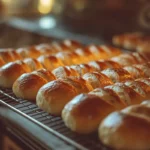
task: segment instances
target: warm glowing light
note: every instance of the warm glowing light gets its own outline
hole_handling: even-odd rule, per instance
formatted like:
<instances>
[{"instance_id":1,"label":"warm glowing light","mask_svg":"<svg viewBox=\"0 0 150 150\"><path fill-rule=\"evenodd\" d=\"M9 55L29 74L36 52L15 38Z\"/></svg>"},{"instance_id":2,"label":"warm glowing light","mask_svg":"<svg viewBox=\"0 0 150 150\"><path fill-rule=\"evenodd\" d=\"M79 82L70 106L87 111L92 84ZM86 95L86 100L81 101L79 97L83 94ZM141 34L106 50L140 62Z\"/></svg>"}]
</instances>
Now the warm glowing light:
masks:
<instances>
[{"instance_id":1,"label":"warm glowing light","mask_svg":"<svg viewBox=\"0 0 150 150\"><path fill-rule=\"evenodd\" d=\"M55 19L51 17L45 17L47 16L43 17L39 20L39 24L42 29L47 29L54 28L56 25L56 20Z\"/></svg>"},{"instance_id":2,"label":"warm glowing light","mask_svg":"<svg viewBox=\"0 0 150 150\"><path fill-rule=\"evenodd\" d=\"M1 0L5 3L9 4L13 1L10 0Z\"/></svg>"},{"instance_id":3,"label":"warm glowing light","mask_svg":"<svg viewBox=\"0 0 150 150\"><path fill-rule=\"evenodd\" d=\"M39 0L38 9L40 13L45 14L49 13L52 9L54 1L55 0Z\"/></svg>"}]
</instances>

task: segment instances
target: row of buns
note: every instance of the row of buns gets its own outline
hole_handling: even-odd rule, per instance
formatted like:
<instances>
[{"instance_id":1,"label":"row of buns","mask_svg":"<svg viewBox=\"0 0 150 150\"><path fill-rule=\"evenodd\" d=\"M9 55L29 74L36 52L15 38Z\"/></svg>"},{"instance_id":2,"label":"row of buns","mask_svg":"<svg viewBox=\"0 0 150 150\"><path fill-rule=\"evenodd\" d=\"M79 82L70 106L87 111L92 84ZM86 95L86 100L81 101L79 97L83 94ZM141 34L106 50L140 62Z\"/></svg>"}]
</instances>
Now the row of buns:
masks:
<instances>
[{"instance_id":1,"label":"row of buns","mask_svg":"<svg viewBox=\"0 0 150 150\"><path fill-rule=\"evenodd\" d=\"M0 66L4 66L2 65L9 63L7 62L12 62L17 60L21 60L27 58L37 58L42 55L53 54L62 51L73 51L78 48L82 48L84 46L79 43L75 41L67 40L65 40L61 42L52 42L49 44L43 44L35 45L27 47L21 48L17 48L16 50L11 48L4 49L0 49Z\"/></svg>"},{"instance_id":2,"label":"row of buns","mask_svg":"<svg viewBox=\"0 0 150 150\"><path fill-rule=\"evenodd\" d=\"M88 134L90 133L98 130L99 125L104 118L112 112L117 111L118 111L131 105L138 104L139 104L146 99L150 99L150 78L140 78L142 79L137 79L133 81L128 81L123 83L119 83L119 82L113 85L102 87L104 88L98 88L87 94L81 94L73 98L71 101L66 104L62 111L62 117L64 122L67 127L71 129L71 130L81 134ZM107 143L107 137L105 136L109 136L109 130L111 130L115 132L115 127L109 128L109 124L113 126L113 125L117 127L119 118L116 117L109 120L106 125L101 129L100 130L100 137L102 136L104 144L105 143ZM109 138L113 139L114 138L112 142L115 141L115 140L115 136L111 137L111 133ZM119 141L119 139L117 139L116 138L116 142ZM47 106L49 101L50 103L50 98L47 104ZM117 137L117 132L116 135Z\"/></svg>"},{"instance_id":3,"label":"row of buns","mask_svg":"<svg viewBox=\"0 0 150 150\"><path fill-rule=\"evenodd\" d=\"M147 62L147 60L137 53L132 53L134 54L124 54L117 56L111 60L93 61L86 64L84 64L68 66L59 67L55 69L51 72L51 71L45 69L41 69L30 73L26 73L22 75L14 82L13 87L13 91L17 97L30 100L35 100L38 90L45 84L51 81L61 78L70 78L75 77L74 78L74 80L79 80L79 79L75 78L76 77L80 77L80 83L81 82L81 80L83 81L89 85L91 85L93 89L99 86L111 84L114 82L122 81L142 77L147 77L149 72L149 66L145 64L146 65L140 65L141 64L145 62ZM134 63L139 65L131 66L126 66L128 67L121 68L121 63L123 67L125 61L129 63L132 62L134 65ZM119 61L121 56L121 59L120 64L114 61L119 59ZM136 56L136 62L134 56ZM7 82L10 80L6 80ZM146 70L145 72L143 71Z\"/></svg>"},{"instance_id":4,"label":"row of buns","mask_svg":"<svg viewBox=\"0 0 150 150\"><path fill-rule=\"evenodd\" d=\"M133 50L137 49L137 47L143 44L148 44L150 41L150 36L144 34L139 32L134 32L136 33L128 33L117 35L114 36L112 40L113 44L117 46L124 47L124 48Z\"/></svg>"},{"instance_id":5,"label":"row of buns","mask_svg":"<svg viewBox=\"0 0 150 150\"><path fill-rule=\"evenodd\" d=\"M62 78L49 82L40 88L38 92L37 91L36 101L37 105L42 109L54 115L60 115L64 107L71 99L79 94L83 93L87 93L91 91L96 88L104 87L109 85L113 85L115 83L119 82L132 81L136 79L136 78L141 78L146 77L144 78L150 77L150 63L146 63L146 64L137 65L133 65L132 69L130 69L130 74L127 70L132 67L131 66L122 68L109 68L100 72L95 72L87 73L80 77L68 77ZM30 93L23 94L24 91L19 87L16 92L16 87L13 87L13 92L19 96L20 92L23 96ZM139 68L137 69L137 73L135 72L134 68ZM148 71L143 71L142 72L143 68ZM135 74L138 74L139 72L139 76L135 76Z\"/></svg>"},{"instance_id":6,"label":"row of buns","mask_svg":"<svg viewBox=\"0 0 150 150\"><path fill-rule=\"evenodd\" d=\"M150 100L146 100L148 101L145 101L140 104L130 106L120 111L116 111L108 115L100 124L98 129L99 137L102 143L114 149L125 150L149 150L150 148L150 140L149 136L150 130Z\"/></svg>"},{"instance_id":7,"label":"row of buns","mask_svg":"<svg viewBox=\"0 0 150 150\"><path fill-rule=\"evenodd\" d=\"M24 73L27 73L43 68L50 70L52 70L60 66L62 66L74 64L78 64L87 62L91 60L96 60L108 58L119 55L121 52L119 49L107 46L96 46L92 45L94 46L89 46L88 48L82 49L77 49L71 52L59 52L55 54L51 55L41 56L37 59L33 58L28 58L23 60L19 60L14 62L11 62L5 65L0 68L0 86L2 87L11 88L14 82L18 77ZM93 51L93 47L95 47L94 49Z\"/></svg>"},{"instance_id":8,"label":"row of buns","mask_svg":"<svg viewBox=\"0 0 150 150\"><path fill-rule=\"evenodd\" d=\"M141 53L142 53L148 57L150 57L150 53L149 49L150 45L150 36L139 32L135 32L137 33L128 33L117 35L114 36L112 41L114 45L130 50L135 50Z\"/></svg>"}]
</instances>

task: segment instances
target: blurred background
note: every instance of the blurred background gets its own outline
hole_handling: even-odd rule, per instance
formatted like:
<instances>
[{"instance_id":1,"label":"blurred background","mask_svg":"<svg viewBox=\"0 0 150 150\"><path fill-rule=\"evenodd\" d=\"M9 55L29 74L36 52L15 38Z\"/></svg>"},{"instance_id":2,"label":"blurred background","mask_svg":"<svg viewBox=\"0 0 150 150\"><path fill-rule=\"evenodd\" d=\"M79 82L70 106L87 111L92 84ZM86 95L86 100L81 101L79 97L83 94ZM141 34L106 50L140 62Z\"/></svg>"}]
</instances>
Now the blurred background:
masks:
<instances>
[{"instance_id":1,"label":"blurred background","mask_svg":"<svg viewBox=\"0 0 150 150\"><path fill-rule=\"evenodd\" d=\"M18 40L21 36L22 39L21 44L16 45L19 46L23 43L30 44L37 42L27 36L26 40L22 40L28 32L39 34L43 36L59 39L69 38L73 39L78 40L84 43L102 43L111 39L112 35L125 32L135 32L140 31L148 33L150 32L150 0L0 0L0 22L5 25L0 27L0 32L2 32L5 36L10 38L10 32L12 37L16 36ZM12 44L8 44L8 40L3 40L5 41L0 41L0 45L6 41L7 41L7 46L12 46L15 42L11 40ZM5 26L8 26L19 30L19 32L15 31L11 31ZM41 37L39 41L43 42ZM21 34L21 29L24 34ZM36 35L33 39L35 40Z\"/></svg>"}]
</instances>

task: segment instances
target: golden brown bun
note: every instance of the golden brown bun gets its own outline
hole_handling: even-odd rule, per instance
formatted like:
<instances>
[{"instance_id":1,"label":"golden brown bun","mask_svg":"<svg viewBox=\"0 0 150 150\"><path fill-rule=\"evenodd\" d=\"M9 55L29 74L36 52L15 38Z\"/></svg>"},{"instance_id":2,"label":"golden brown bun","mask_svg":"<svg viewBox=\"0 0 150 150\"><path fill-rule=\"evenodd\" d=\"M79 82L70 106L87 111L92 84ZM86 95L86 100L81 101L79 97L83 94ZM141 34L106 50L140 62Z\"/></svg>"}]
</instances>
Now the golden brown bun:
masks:
<instances>
[{"instance_id":1,"label":"golden brown bun","mask_svg":"<svg viewBox=\"0 0 150 150\"><path fill-rule=\"evenodd\" d=\"M43 67L41 63L36 59L32 58L26 58L28 59L24 59L23 62L25 63L30 67L31 71L38 70L38 69L42 69Z\"/></svg>"},{"instance_id":2,"label":"golden brown bun","mask_svg":"<svg viewBox=\"0 0 150 150\"><path fill-rule=\"evenodd\" d=\"M125 70L129 72L132 77L132 78L136 79L139 78L144 77L144 73L139 69L134 66L128 66L124 67Z\"/></svg>"},{"instance_id":3,"label":"golden brown bun","mask_svg":"<svg viewBox=\"0 0 150 150\"><path fill-rule=\"evenodd\" d=\"M57 78L62 78L72 76L80 76L87 72L97 71L96 70L98 69L89 66L88 64L80 64L82 65L77 65L67 66L59 67L57 68L52 71L53 73L56 77Z\"/></svg>"},{"instance_id":4,"label":"golden brown bun","mask_svg":"<svg viewBox=\"0 0 150 150\"><path fill-rule=\"evenodd\" d=\"M122 54L118 56L111 58L111 60L116 62L123 66L129 66L135 64L137 64L138 63L136 59L130 54L126 53L128 54Z\"/></svg>"},{"instance_id":5,"label":"golden brown bun","mask_svg":"<svg viewBox=\"0 0 150 150\"><path fill-rule=\"evenodd\" d=\"M98 60L99 58L103 58L103 59L107 57L106 54L106 53L103 49L98 47L99 46L94 45L90 45L86 47L86 50L93 54L95 59Z\"/></svg>"},{"instance_id":6,"label":"golden brown bun","mask_svg":"<svg viewBox=\"0 0 150 150\"><path fill-rule=\"evenodd\" d=\"M68 78L70 77L66 78L63 78L61 79L62 81L67 83L73 86L76 90L78 94L82 93L86 93L90 91L89 90L91 90L91 86L90 89L89 88L89 86L85 80L80 77L74 77Z\"/></svg>"},{"instance_id":7,"label":"golden brown bun","mask_svg":"<svg viewBox=\"0 0 150 150\"><path fill-rule=\"evenodd\" d=\"M99 47L98 45L99 49L103 49L106 53L107 54L106 58L110 58L121 54L121 53L120 49L110 46L104 45L100 46Z\"/></svg>"},{"instance_id":8,"label":"golden brown bun","mask_svg":"<svg viewBox=\"0 0 150 150\"><path fill-rule=\"evenodd\" d=\"M14 88L12 88L15 95L19 98L31 100L35 101L35 98L37 94L37 92L41 86L42 87L44 84L48 83L46 82L48 81L43 78L35 74L29 74L27 73L22 75L14 82L13 87Z\"/></svg>"},{"instance_id":9,"label":"golden brown bun","mask_svg":"<svg viewBox=\"0 0 150 150\"><path fill-rule=\"evenodd\" d=\"M105 69L109 67L108 66L106 62L105 64L106 59L105 61L103 60L99 60L101 61L92 61L88 63L88 65L93 67L100 71Z\"/></svg>"},{"instance_id":10,"label":"golden brown bun","mask_svg":"<svg viewBox=\"0 0 150 150\"><path fill-rule=\"evenodd\" d=\"M62 117L65 124L65 125L73 131L84 134L86 134L90 133L94 131L98 128L99 122L111 112L115 110L115 109L113 106L106 102L101 99L97 96L86 94L80 94L67 104L64 108L62 112Z\"/></svg>"},{"instance_id":11,"label":"golden brown bun","mask_svg":"<svg viewBox=\"0 0 150 150\"><path fill-rule=\"evenodd\" d=\"M32 74L35 74L43 78L48 81L48 82L56 79L55 77L51 72L51 71L45 69L42 69L32 72Z\"/></svg>"},{"instance_id":12,"label":"golden brown bun","mask_svg":"<svg viewBox=\"0 0 150 150\"><path fill-rule=\"evenodd\" d=\"M130 54L135 58L139 65L140 64L141 64L149 61L150 59L149 60L146 56L145 58L145 55L141 54L143 53L134 52Z\"/></svg>"},{"instance_id":13,"label":"golden brown bun","mask_svg":"<svg viewBox=\"0 0 150 150\"><path fill-rule=\"evenodd\" d=\"M88 48L85 48L83 49L80 48L75 51L79 56L80 57L82 58L82 62L86 63L92 60L95 60L96 59L94 55ZM100 57L99 59L101 59Z\"/></svg>"},{"instance_id":14,"label":"golden brown bun","mask_svg":"<svg viewBox=\"0 0 150 150\"><path fill-rule=\"evenodd\" d=\"M135 65L135 67L141 70L142 73L143 71L144 77L149 77L150 73L150 63L147 63L143 64Z\"/></svg>"},{"instance_id":15,"label":"golden brown bun","mask_svg":"<svg viewBox=\"0 0 150 150\"><path fill-rule=\"evenodd\" d=\"M42 54L37 50L36 50L34 46L32 47L33 46L25 48L20 48L15 51L22 56L24 58L30 58L28 57L33 58L37 58Z\"/></svg>"},{"instance_id":16,"label":"golden brown bun","mask_svg":"<svg viewBox=\"0 0 150 150\"><path fill-rule=\"evenodd\" d=\"M31 72L31 69L22 61L15 61L17 62L12 62L7 64L0 68L0 86L3 87L9 88L12 87L12 86L14 82L20 75L24 73Z\"/></svg>"},{"instance_id":17,"label":"golden brown bun","mask_svg":"<svg viewBox=\"0 0 150 150\"><path fill-rule=\"evenodd\" d=\"M22 56L18 54L15 50L11 49L6 49L6 52L5 50L1 51L0 50L0 55L1 57L5 62L6 63L17 60L20 60L24 58L20 57Z\"/></svg>"},{"instance_id":18,"label":"golden brown bun","mask_svg":"<svg viewBox=\"0 0 150 150\"><path fill-rule=\"evenodd\" d=\"M124 103L126 106L136 104L142 103L140 102L144 99L143 98L141 95L131 88L122 83L119 83L119 82L115 84L110 86L106 86L105 88L113 90L119 97L121 99L122 103Z\"/></svg>"},{"instance_id":19,"label":"golden brown bun","mask_svg":"<svg viewBox=\"0 0 150 150\"><path fill-rule=\"evenodd\" d=\"M132 114L128 114L121 112L115 112L106 117L100 125L98 131L100 139L102 142L104 144L115 149L122 150L148 150L150 147L150 140L149 136L150 130L150 119L147 117L143 117L130 113Z\"/></svg>"},{"instance_id":20,"label":"golden brown bun","mask_svg":"<svg viewBox=\"0 0 150 150\"><path fill-rule=\"evenodd\" d=\"M40 69L42 70L35 71L31 73L27 73L22 75L14 82L13 87L14 88L12 88L15 95L19 98L30 100L34 100L35 101L38 90L45 84L50 81L54 80L55 78L53 74L49 71L44 69Z\"/></svg>"},{"instance_id":21,"label":"golden brown bun","mask_svg":"<svg viewBox=\"0 0 150 150\"><path fill-rule=\"evenodd\" d=\"M56 54L56 57L62 61L64 65L76 64L80 64L81 63L81 59L79 58L81 58L77 53L73 52L60 52Z\"/></svg>"},{"instance_id":22,"label":"golden brown bun","mask_svg":"<svg viewBox=\"0 0 150 150\"><path fill-rule=\"evenodd\" d=\"M50 82L46 84L42 87L40 89L37 94L36 100L36 104L41 108L49 113L55 114L56 115L60 115L62 110L66 103L72 99L77 93L76 88L66 82L63 82L63 80L56 80L51 82Z\"/></svg>"},{"instance_id":23,"label":"golden brown bun","mask_svg":"<svg viewBox=\"0 0 150 150\"><path fill-rule=\"evenodd\" d=\"M140 116L150 117L150 108L148 107L146 106L148 105L141 105L137 104L139 105L133 105L126 108L121 111L122 112L130 114L135 114L136 116L136 114Z\"/></svg>"},{"instance_id":24,"label":"golden brown bun","mask_svg":"<svg viewBox=\"0 0 150 150\"><path fill-rule=\"evenodd\" d=\"M106 63L108 67L106 68L118 68L122 67L120 64L111 60L104 60L105 64Z\"/></svg>"},{"instance_id":25,"label":"golden brown bun","mask_svg":"<svg viewBox=\"0 0 150 150\"><path fill-rule=\"evenodd\" d=\"M24 73L26 73L39 69L43 68L42 65L35 59L29 58L22 61L20 60L10 63L9 63L3 66L0 70L0 85L1 87L5 87L9 88L12 87L13 84L18 77Z\"/></svg>"},{"instance_id":26,"label":"golden brown bun","mask_svg":"<svg viewBox=\"0 0 150 150\"><path fill-rule=\"evenodd\" d=\"M6 51L0 51L0 56L3 60L5 63L12 62L15 60L12 54L12 51L10 50Z\"/></svg>"},{"instance_id":27,"label":"golden brown bun","mask_svg":"<svg viewBox=\"0 0 150 150\"><path fill-rule=\"evenodd\" d=\"M123 103L122 102L120 98L117 94L118 93L115 93L112 89L104 88L98 88L96 89L95 89L91 92L88 94L92 94L98 96L105 101L112 105L117 109L115 110L119 110L126 107L127 106Z\"/></svg>"},{"instance_id":28,"label":"golden brown bun","mask_svg":"<svg viewBox=\"0 0 150 150\"><path fill-rule=\"evenodd\" d=\"M57 50L52 48L51 44L47 44L46 43L37 45L34 46L36 50L38 50L41 54L42 55L52 54L58 52Z\"/></svg>"},{"instance_id":29,"label":"golden brown bun","mask_svg":"<svg viewBox=\"0 0 150 150\"><path fill-rule=\"evenodd\" d=\"M88 64L80 64L80 66L82 70L82 75L83 75L88 72L93 72L97 70L97 69L93 67Z\"/></svg>"},{"instance_id":30,"label":"golden brown bun","mask_svg":"<svg viewBox=\"0 0 150 150\"><path fill-rule=\"evenodd\" d=\"M71 77L72 79L80 83L84 88L82 88L86 90L81 91L84 93L86 93L93 90L93 86L92 88L91 83L90 85L88 81L87 83L87 81L82 78L84 77L79 77L81 76L77 77ZM80 93L81 93L81 92L80 92Z\"/></svg>"},{"instance_id":31,"label":"golden brown bun","mask_svg":"<svg viewBox=\"0 0 150 150\"><path fill-rule=\"evenodd\" d=\"M80 65L75 65L67 66L75 71L73 72L76 72L77 76L81 76L85 73L87 69L86 66L90 66L88 64L84 65L85 64L78 64ZM90 70L95 69L91 67L91 68L87 70L91 71L89 70L92 69Z\"/></svg>"},{"instance_id":32,"label":"golden brown bun","mask_svg":"<svg viewBox=\"0 0 150 150\"><path fill-rule=\"evenodd\" d=\"M97 88L98 87L102 87L113 84L112 80L105 75L101 73L97 73L95 72L93 73L85 73L87 74L83 75L83 79L87 81L88 83L92 85L93 89Z\"/></svg>"},{"instance_id":33,"label":"golden brown bun","mask_svg":"<svg viewBox=\"0 0 150 150\"><path fill-rule=\"evenodd\" d=\"M142 81L141 79L139 80L137 80L133 82L131 81L125 82L125 85L131 88L138 93L144 98L147 99L149 97L150 93L150 85L148 85L144 82L146 82L146 80Z\"/></svg>"},{"instance_id":34,"label":"golden brown bun","mask_svg":"<svg viewBox=\"0 0 150 150\"><path fill-rule=\"evenodd\" d=\"M53 81L48 84L44 85L39 91L37 95L37 102L38 104L40 100L40 108L41 108L55 115L60 115L61 112L65 104L73 98L73 96L74 96L81 93L86 93L93 89L92 88L85 80L80 77L74 77L72 78L65 78ZM59 98L57 99L60 100L61 98L61 104L59 104L55 97ZM57 93L56 96L54 96L54 93ZM50 101L50 103L48 103L47 102L47 101L51 100ZM45 105L46 103L48 104L45 107ZM62 96L62 94L65 95L65 96ZM70 94L72 94L72 95L68 95ZM69 88L70 86L70 90ZM68 96L66 96L67 94ZM47 88L44 88L45 87ZM47 91L49 92L46 92Z\"/></svg>"},{"instance_id":35,"label":"golden brown bun","mask_svg":"<svg viewBox=\"0 0 150 150\"><path fill-rule=\"evenodd\" d=\"M128 80L132 80L133 79L130 73L124 69L122 68L109 68L104 70L103 69L102 74L103 74L107 76L109 78L115 83L116 82L123 82Z\"/></svg>"},{"instance_id":36,"label":"golden brown bun","mask_svg":"<svg viewBox=\"0 0 150 150\"><path fill-rule=\"evenodd\" d=\"M63 78L71 75L71 72L67 67L63 66L64 67L59 67L53 70L52 72L55 76L57 78Z\"/></svg>"},{"instance_id":37,"label":"golden brown bun","mask_svg":"<svg viewBox=\"0 0 150 150\"><path fill-rule=\"evenodd\" d=\"M127 33L120 35L116 35L114 36L112 42L113 40L113 44L118 46L126 48L126 49L135 50L139 41L139 39L144 35L142 33L138 32L134 33Z\"/></svg>"},{"instance_id":38,"label":"golden brown bun","mask_svg":"<svg viewBox=\"0 0 150 150\"><path fill-rule=\"evenodd\" d=\"M80 75L81 71L80 73L81 70L81 66L79 71L78 69L80 68L78 67L77 71L76 68L75 70L73 66L65 66L63 67L59 67L53 70L52 72L55 76L57 78L62 78L72 76L80 76L81 74Z\"/></svg>"},{"instance_id":39,"label":"golden brown bun","mask_svg":"<svg viewBox=\"0 0 150 150\"><path fill-rule=\"evenodd\" d=\"M88 63L89 65L97 69L97 71L99 71L109 68L119 68L122 66L120 65L116 62L109 60L101 60L99 61L92 61Z\"/></svg>"},{"instance_id":40,"label":"golden brown bun","mask_svg":"<svg viewBox=\"0 0 150 150\"><path fill-rule=\"evenodd\" d=\"M44 67L45 68L51 70L52 70L60 66L64 66L63 62L55 56L49 55L47 56L40 56L38 59L38 60Z\"/></svg>"},{"instance_id":41,"label":"golden brown bun","mask_svg":"<svg viewBox=\"0 0 150 150\"><path fill-rule=\"evenodd\" d=\"M76 50L78 48L82 48L83 46L80 42L73 40L66 39L61 42L61 43L66 46L69 50Z\"/></svg>"}]
</instances>

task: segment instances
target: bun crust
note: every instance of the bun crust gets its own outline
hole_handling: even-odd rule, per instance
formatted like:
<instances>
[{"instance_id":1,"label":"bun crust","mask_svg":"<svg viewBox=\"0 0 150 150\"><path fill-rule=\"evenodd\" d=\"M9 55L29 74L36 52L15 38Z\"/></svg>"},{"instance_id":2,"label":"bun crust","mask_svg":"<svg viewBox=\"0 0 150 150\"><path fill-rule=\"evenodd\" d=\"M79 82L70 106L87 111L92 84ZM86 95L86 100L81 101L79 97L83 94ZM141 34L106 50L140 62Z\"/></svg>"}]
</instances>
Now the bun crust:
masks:
<instances>
[{"instance_id":1,"label":"bun crust","mask_svg":"<svg viewBox=\"0 0 150 150\"><path fill-rule=\"evenodd\" d=\"M62 81L63 80L55 80L57 81L53 81L46 84L42 87L40 89L37 95L36 102L37 105L44 110L48 112L53 114L58 115L62 112L61 111L67 102L74 97L77 93L76 89L71 85L67 83ZM50 88L50 87L54 87L55 88Z\"/></svg>"},{"instance_id":2,"label":"bun crust","mask_svg":"<svg viewBox=\"0 0 150 150\"><path fill-rule=\"evenodd\" d=\"M37 94L37 92L41 86L42 87L44 84L48 83L46 82L48 81L43 78L35 74L24 74L22 75L14 82L13 87L13 89L12 87L13 91L18 98L29 99L27 100L35 101L35 98Z\"/></svg>"},{"instance_id":3,"label":"bun crust","mask_svg":"<svg viewBox=\"0 0 150 150\"><path fill-rule=\"evenodd\" d=\"M62 117L64 121L66 126L68 127L73 131L75 131L79 133L86 134L90 133L96 130L94 129L97 128L98 128L99 123L105 116L116 109L111 105L102 100L97 96L84 94L80 94L67 104L64 108L62 112ZM86 128L85 126L86 124Z\"/></svg>"},{"instance_id":4,"label":"bun crust","mask_svg":"<svg viewBox=\"0 0 150 150\"><path fill-rule=\"evenodd\" d=\"M0 86L3 87L7 88L11 88L14 82L21 74L26 73L31 71L29 67L23 62L19 62L17 63L11 62L13 63L9 63L0 68Z\"/></svg>"},{"instance_id":5,"label":"bun crust","mask_svg":"<svg viewBox=\"0 0 150 150\"><path fill-rule=\"evenodd\" d=\"M122 112L116 112L111 114L101 123L101 124L98 131L99 133L100 140L106 145L115 149L126 150L145 150L149 149L150 145L149 133L150 131L150 119L145 117L146 118L143 118L134 114L126 114ZM138 137L137 135L138 133Z\"/></svg>"}]
</instances>

